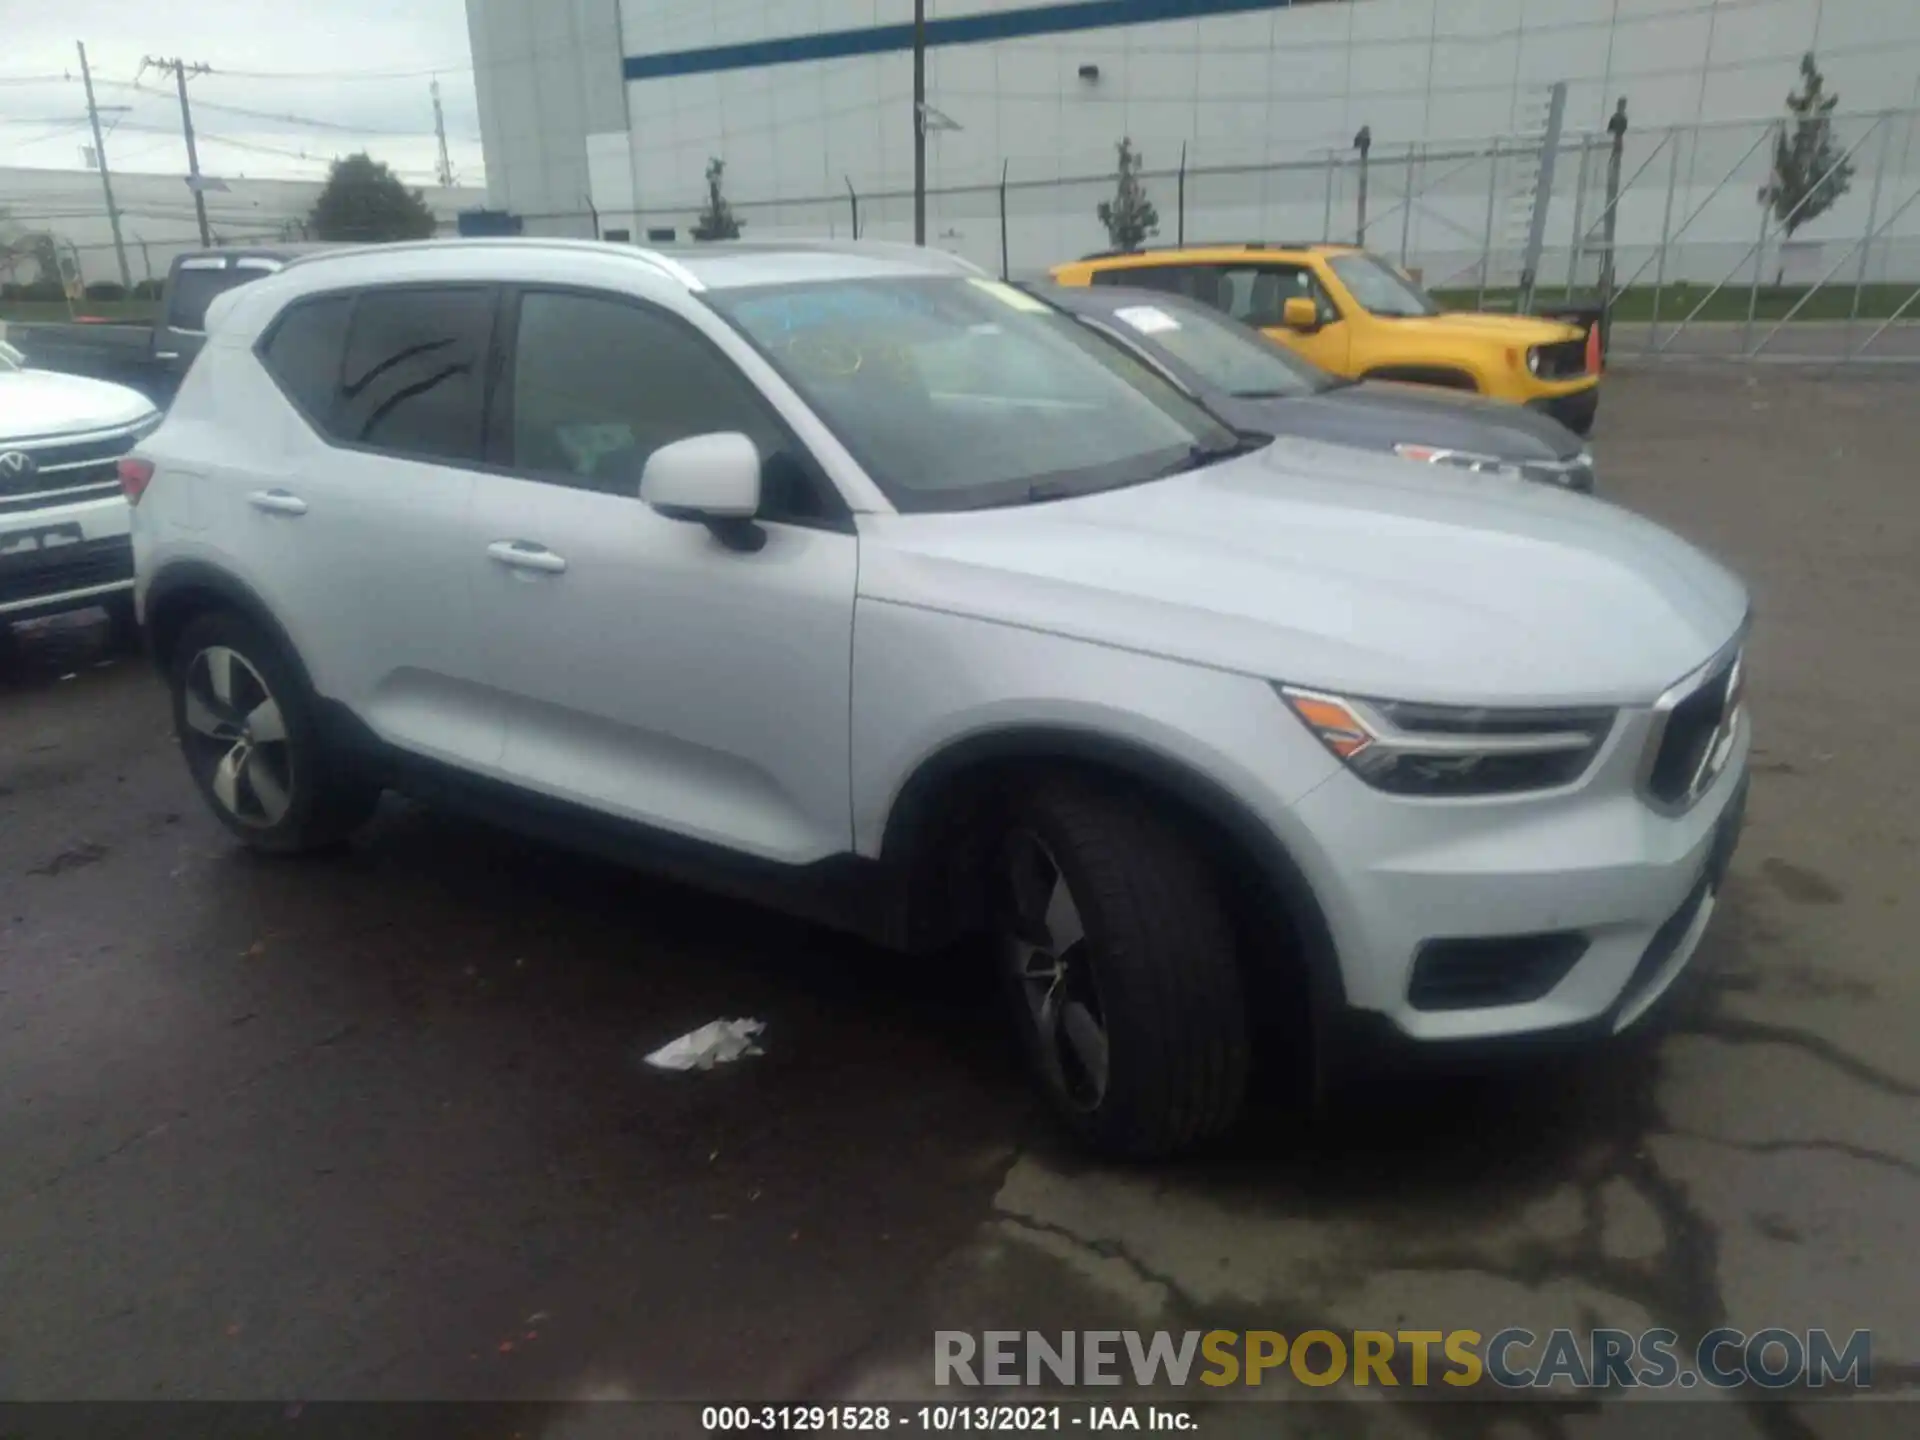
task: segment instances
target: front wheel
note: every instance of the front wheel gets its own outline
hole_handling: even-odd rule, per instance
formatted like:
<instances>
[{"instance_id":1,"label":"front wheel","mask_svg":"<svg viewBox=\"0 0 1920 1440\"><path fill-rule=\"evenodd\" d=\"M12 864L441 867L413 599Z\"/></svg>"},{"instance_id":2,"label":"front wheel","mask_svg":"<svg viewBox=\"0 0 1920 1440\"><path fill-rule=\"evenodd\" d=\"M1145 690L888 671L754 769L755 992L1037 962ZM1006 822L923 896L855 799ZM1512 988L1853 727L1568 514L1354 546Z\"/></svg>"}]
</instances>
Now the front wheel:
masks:
<instances>
[{"instance_id":1,"label":"front wheel","mask_svg":"<svg viewBox=\"0 0 1920 1440\"><path fill-rule=\"evenodd\" d=\"M1186 837L1141 799L1077 778L1041 783L1016 800L1005 825L997 868L997 948L1013 1011L1035 1073L1054 1112L1082 1141L1106 1153L1147 1158L1185 1149L1227 1131L1242 1109L1250 1066L1250 1042L1231 924L1214 875Z\"/></svg>"},{"instance_id":2,"label":"front wheel","mask_svg":"<svg viewBox=\"0 0 1920 1440\"><path fill-rule=\"evenodd\" d=\"M194 620L177 642L171 676L175 729L192 778L222 823L251 847L269 853L291 853L324 847L341 840L368 817L379 792L347 775L325 748L305 682L276 645L254 625L235 613L217 613Z\"/></svg>"}]
</instances>

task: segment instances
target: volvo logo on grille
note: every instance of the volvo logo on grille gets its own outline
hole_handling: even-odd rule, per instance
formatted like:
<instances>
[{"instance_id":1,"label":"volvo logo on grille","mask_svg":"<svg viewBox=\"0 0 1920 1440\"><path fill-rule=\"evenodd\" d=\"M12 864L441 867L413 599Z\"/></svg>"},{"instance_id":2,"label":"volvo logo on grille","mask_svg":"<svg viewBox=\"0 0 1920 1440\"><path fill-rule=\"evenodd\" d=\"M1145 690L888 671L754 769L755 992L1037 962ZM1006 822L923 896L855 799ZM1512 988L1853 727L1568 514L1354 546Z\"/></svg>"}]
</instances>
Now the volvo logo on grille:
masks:
<instances>
[{"instance_id":1,"label":"volvo logo on grille","mask_svg":"<svg viewBox=\"0 0 1920 1440\"><path fill-rule=\"evenodd\" d=\"M32 479L38 469L38 463L31 454L18 450L0 452L0 485Z\"/></svg>"}]
</instances>

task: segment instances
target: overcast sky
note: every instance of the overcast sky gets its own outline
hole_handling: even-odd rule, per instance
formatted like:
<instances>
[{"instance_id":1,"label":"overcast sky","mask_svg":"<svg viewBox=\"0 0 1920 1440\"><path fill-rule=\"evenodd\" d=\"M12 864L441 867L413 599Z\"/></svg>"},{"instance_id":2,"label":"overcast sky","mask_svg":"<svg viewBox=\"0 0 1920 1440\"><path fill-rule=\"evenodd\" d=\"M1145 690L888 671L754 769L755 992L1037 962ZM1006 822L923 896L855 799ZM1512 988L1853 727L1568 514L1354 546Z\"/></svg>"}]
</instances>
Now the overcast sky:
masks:
<instances>
[{"instance_id":1,"label":"overcast sky","mask_svg":"<svg viewBox=\"0 0 1920 1440\"><path fill-rule=\"evenodd\" d=\"M75 41L85 41L99 105L130 107L101 116L111 169L181 175L186 164L174 78L140 66L149 54L205 62L214 72L188 81L202 170L208 175L321 179L330 158L364 148L418 185L431 184L436 160L429 82L439 77L450 150L459 184L484 184L464 0L54 0L0 0L0 165L75 170L83 165L81 146L90 144Z\"/></svg>"}]
</instances>

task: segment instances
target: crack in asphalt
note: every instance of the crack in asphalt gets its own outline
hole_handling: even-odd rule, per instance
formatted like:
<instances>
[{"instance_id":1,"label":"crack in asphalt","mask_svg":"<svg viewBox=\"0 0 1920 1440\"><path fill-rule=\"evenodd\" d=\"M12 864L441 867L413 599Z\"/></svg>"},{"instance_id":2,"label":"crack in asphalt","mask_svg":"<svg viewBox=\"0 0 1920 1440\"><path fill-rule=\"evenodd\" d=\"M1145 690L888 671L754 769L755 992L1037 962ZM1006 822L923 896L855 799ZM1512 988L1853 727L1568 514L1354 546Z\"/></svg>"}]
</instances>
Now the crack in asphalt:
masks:
<instances>
[{"instance_id":1,"label":"crack in asphalt","mask_svg":"<svg viewBox=\"0 0 1920 1440\"><path fill-rule=\"evenodd\" d=\"M1920 1098L1920 1085L1895 1076L1857 1057L1823 1037L1788 1026L1720 1013L1699 1019L1677 1031L1682 1033L1723 1040L1732 1044L1778 1044L1798 1050L1838 1070L1862 1084L1898 1099Z\"/></svg>"},{"instance_id":2,"label":"crack in asphalt","mask_svg":"<svg viewBox=\"0 0 1920 1440\"><path fill-rule=\"evenodd\" d=\"M1915 1178L1920 1178L1920 1164L1901 1156L1857 1143L1822 1137L1769 1140L1738 1140L1693 1131L1669 1130L1662 1132L1675 1138L1705 1142L1759 1155L1800 1152L1833 1153L1866 1163L1891 1168Z\"/></svg>"}]
</instances>

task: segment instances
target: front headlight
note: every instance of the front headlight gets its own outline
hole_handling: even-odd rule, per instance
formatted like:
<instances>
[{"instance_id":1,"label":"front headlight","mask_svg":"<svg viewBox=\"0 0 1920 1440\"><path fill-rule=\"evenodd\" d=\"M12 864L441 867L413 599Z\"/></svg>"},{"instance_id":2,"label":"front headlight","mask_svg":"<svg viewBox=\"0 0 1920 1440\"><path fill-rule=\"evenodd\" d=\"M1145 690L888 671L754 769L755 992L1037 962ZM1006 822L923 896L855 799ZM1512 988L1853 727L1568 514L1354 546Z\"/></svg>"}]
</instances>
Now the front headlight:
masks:
<instances>
[{"instance_id":1,"label":"front headlight","mask_svg":"<svg viewBox=\"0 0 1920 1440\"><path fill-rule=\"evenodd\" d=\"M1516 709L1446 706L1344 697L1279 685L1280 696L1329 751L1371 786L1396 795L1439 797L1502 795L1549 789L1572 783L1584 774L1611 729L1615 711L1603 707Z\"/></svg>"},{"instance_id":2,"label":"front headlight","mask_svg":"<svg viewBox=\"0 0 1920 1440\"><path fill-rule=\"evenodd\" d=\"M1543 362L1540 347L1529 347L1527 354L1527 367L1530 373L1537 377L1541 375Z\"/></svg>"}]
</instances>

